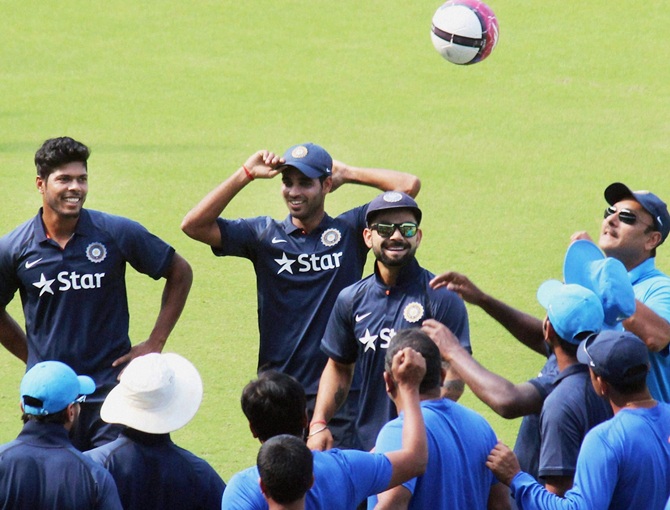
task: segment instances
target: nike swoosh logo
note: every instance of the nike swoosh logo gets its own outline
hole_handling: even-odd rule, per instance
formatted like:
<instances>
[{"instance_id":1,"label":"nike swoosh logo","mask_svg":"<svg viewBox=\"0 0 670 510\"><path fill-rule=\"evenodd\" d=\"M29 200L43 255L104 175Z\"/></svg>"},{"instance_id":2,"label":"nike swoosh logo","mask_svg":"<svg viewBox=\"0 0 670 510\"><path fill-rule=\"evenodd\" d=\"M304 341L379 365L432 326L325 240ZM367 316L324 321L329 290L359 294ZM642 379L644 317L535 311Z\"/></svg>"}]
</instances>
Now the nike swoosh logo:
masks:
<instances>
[{"instance_id":1,"label":"nike swoosh logo","mask_svg":"<svg viewBox=\"0 0 670 510\"><path fill-rule=\"evenodd\" d=\"M40 258L36 260L31 262L27 261L25 263L25 267L26 269L30 269L41 261L42 261L42 258Z\"/></svg>"},{"instance_id":2,"label":"nike swoosh logo","mask_svg":"<svg viewBox=\"0 0 670 510\"><path fill-rule=\"evenodd\" d=\"M271 241L272 243L273 244L284 243L288 242L286 240L275 237L273 237Z\"/></svg>"},{"instance_id":3,"label":"nike swoosh logo","mask_svg":"<svg viewBox=\"0 0 670 510\"><path fill-rule=\"evenodd\" d=\"M355 320L357 323L361 321L370 315L371 315L371 312L370 312L360 315L357 314L355 317Z\"/></svg>"}]
</instances>

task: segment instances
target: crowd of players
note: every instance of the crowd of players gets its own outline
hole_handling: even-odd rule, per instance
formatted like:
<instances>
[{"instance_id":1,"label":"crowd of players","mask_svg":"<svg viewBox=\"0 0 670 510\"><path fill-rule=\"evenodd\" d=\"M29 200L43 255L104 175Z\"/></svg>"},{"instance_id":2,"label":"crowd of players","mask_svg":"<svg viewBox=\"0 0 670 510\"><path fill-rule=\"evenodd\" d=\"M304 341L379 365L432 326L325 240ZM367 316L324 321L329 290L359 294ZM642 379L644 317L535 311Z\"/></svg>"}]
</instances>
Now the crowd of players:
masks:
<instances>
[{"instance_id":1,"label":"crowd of players","mask_svg":"<svg viewBox=\"0 0 670 510\"><path fill-rule=\"evenodd\" d=\"M188 236L210 246L214 255L247 257L256 272L259 334L258 376L243 389L241 401L251 432L261 443L256 465L233 476L227 485L208 463L171 442L170 433L186 425L198 411L203 391L197 369L180 355L161 352L183 309L192 283L192 268L173 248L132 220L83 208L88 190L88 147L64 136L46 141L34 156L42 205L36 216L0 238L0 343L28 366L20 386L23 427L17 439L0 447L0 504L3 508L322 509L390 508L445 509L567 508L572 509L670 509L670 278L655 268L656 250L670 234L670 214L660 197L613 182L605 191L606 208L597 246L584 231L574 234L564 259L564 281L550 280L541 285L536 296L548 313L540 320L483 292L466 276L452 271L436 276L420 266L415 256L422 239L422 211L415 200L421 186L417 176L388 169L355 167L333 159L322 147L309 143L293 146L282 155L263 150L255 153L186 215L181 228ZM548 359L537 378L517 385L486 369L473 358L466 302L481 308L516 338ZM125 275L127 265L165 283L158 317L146 341L131 345ZM254 180L279 177L289 216L281 222L266 216L231 220L221 216L234 197ZM523 417L514 451L497 441L495 432L481 416L456 402L466 387L504 418ZM325 211L326 195L349 182L382 190L371 202L332 218ZM25 329L5 311L18 289L23 306ZM374 274L362 278L369 250L375 257Z\"/></svg>"}]
</instances>

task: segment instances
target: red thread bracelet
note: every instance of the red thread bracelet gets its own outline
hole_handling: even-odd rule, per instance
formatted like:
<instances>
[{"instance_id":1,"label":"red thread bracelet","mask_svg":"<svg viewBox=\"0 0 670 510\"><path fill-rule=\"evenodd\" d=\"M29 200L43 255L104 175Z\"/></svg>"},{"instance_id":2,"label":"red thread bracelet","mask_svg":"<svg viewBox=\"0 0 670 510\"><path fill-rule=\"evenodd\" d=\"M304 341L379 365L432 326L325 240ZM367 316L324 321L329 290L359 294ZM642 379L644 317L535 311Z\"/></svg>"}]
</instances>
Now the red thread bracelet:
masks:
<instances>
[{"instance_id":1,"label":"red thread bracelet","mask_svg":"<svg viewBox=\"0 0 670 510\"><path fill-rule=\"evenodd\" d=\"M327 422L323 420L317 420L310 423L309 427L310 429L313 425L320 424L327 425Z\"/></svg>"},{"instance_id":2,"label":"red thread bracelet","mask_svg":"<svg viewBox=\"0 0 670 510\"><path fill-rule=\"evenodd\" d=\"M243 168L246 175L249 179L249 180L253 181L255 178L251 172L247 169L245 165L242 165L242 169Z\"/></svg>"}]
</instances>

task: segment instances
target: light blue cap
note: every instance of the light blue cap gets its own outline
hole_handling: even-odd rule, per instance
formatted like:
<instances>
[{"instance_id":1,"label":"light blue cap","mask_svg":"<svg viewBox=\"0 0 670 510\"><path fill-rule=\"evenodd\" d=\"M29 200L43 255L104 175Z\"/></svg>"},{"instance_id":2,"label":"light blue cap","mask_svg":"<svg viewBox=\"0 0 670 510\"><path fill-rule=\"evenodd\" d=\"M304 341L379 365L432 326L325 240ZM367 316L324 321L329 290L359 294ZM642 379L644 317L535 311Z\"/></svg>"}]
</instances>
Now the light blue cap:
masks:
<instances>
[{"instance_id":1,"label":"light blue cap","mask_svg":"<svg viewBox=\"0 0 670 510\"><path fill-rule=\"evenodd\" d=\"M619 322L633 315L636 306L633 287L625 266L617 259L610 257L606 258L602 251L592 242L587 240L577 240L569 246L565 256L563 272L565 283L584 286L594 292L601 300L605 315L605 323L608 328L616 327Z\"/></svg>"},{"instance_id":2,"label":"light blue cap","mask_svg":"<svg viewBox=\"0 0 670 510\"><path fill-rule=\"evenodd\" d=\"M20 387L21 402L23 407L24 413L34 415L44 415L56 413L63 410L80 396L93 393L96 388L94 380L87 376L79 376L67 365L58 361L44 361L35 365L24 375Z\"/></svg>"},{"instance_id":3,"label":"light blue cap","mask_svg":"<svg viewBox=\"0 0 670 510\"><path fill-rule=\"evenodd\" d=\"M547 311L547 315L552 326L560 338L577 346L586 334L599 332L602 328L604 317L603 309L600 301L596 295L588 289L579 285L571 284L564 284L557 280L547 280L537 290L537 298L540 303Z\"/></svg>"}]
</instances>

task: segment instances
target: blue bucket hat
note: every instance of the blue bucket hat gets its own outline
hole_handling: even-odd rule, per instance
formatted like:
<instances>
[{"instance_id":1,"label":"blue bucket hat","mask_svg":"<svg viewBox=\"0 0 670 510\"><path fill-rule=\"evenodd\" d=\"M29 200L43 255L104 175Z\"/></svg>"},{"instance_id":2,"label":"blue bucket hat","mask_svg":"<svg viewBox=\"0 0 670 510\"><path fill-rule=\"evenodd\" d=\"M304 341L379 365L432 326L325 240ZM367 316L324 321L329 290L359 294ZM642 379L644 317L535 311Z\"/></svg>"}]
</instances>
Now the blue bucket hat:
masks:
<instances>
[{"instance_id":1,"label":"blue bucket hat","mask_svg":"<svg viewBox=\"0 0 670 510\"><path fill-rule=\"evenodd\" d=\"M624 265L617 259L605 256L602 252L593 242L586 240L577 240L569 246L565 256L563 270L565 283L576 284L587 288L594 292L601 300L605 314L605 323L607 328L617 327L620 322L634 314L636 306L634 292L630 278Z\"/></svg>"},{"instance_id":2,"label":"blue bucket hat","mask_svg":"<svg viewBox=\"0 0 670 510\"><path fill-rule=\"evenodd\" d=\"M638 202L653 218L655 229L660 232L662 236L660 245L664 242L670 232L670 215L666 203L661 200L658 196L646 190L632 191L625 184L618 182L610 184L603 193L608 204L613 205L624 199L631 198Z\"/></svg>"},{"instance_id":3,"label":"blue bucket hat","mask_svg":"<svg viewBox=\"0 0 670 510\"><path fill-rule=\"evenodd\" d=\"M645 344L635 334L625 331L618 331L606 330L585 340L580 345L577 352L578 361L589 366L595 373L610 383L624 385L636 382L646 377L649 367L649 352Z\"/></svg>"},{"instance_id":4,"label":"blue bucket hat","mask_svg":"<svg viewBox=\"0 0 670 510\"><path fill-rule=\"evenodd\" d=\"M96 388L94 380L87 376L79 376L67 365L58 361L45 361L36 364L24 375L20 387L21 402L23 407L24 413L32 415L46 415L60 412L76 401L79 396L92 394Z\"/></svg>"},{"instance_id":5,"label":"blue bucket hat","mask_svg":"<svg viewBox=\"0 0 670 510\"><path fill-rule=\"evenodd\" d=\"M547 280L537 290L537 298L541 305L546 309L548 318L557 334L564 340L577 346L585 335L596 333L602 329L604 314L601 302L593 292L583 286L572 284L564 284L557 280Z\"/></svg>"},{"instance_id":6,"label":"blue bucket hat","mask_svg":"<svg viewBox=\"0 0 670 510\"><path fill-rule=\"evenodd\" d=\"M385 210L398 209L411 209L414 211L418 225L420 224L422 217L422 213L415 200L406 193L398 191L387 191L375 197L369 204L366 211L366 221L369 226L370 224L370 218L374 213Z\"/></svg>"},{"instance_id":7,"label":"blue bucket hat","mask_svg":"<svg viewBox=\"0 0 670 510\"><path fill-rule=\"evenodd\" d=\"M288 166L294 167L306 176L313 179L332 175L332 158L327 151L320 146L312 143L305 143L290 147L283 155L284 163L277 169L282 170Z\"/></svg>"}]
</instances>

